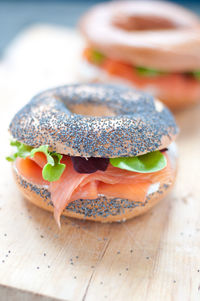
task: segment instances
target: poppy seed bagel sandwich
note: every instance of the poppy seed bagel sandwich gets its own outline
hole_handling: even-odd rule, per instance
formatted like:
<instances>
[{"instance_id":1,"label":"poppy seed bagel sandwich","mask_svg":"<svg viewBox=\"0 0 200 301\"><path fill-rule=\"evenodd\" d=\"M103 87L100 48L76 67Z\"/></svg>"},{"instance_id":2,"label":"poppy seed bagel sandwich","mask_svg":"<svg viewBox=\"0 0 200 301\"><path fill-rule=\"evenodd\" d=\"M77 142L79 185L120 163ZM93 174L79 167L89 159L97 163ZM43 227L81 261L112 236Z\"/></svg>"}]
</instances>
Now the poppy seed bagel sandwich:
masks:
<instances>
[{"instance_id":1,"label":"poppy seed bagel sandwich","mask_svg":"<svg viewBox=\"0 0 200 301\"><path fill-rule=\"evenodd\" d=\"M127 0L125 1L110 1L98 4L88 10L81 18L79 24L79 28L86 42L86 46L83 52L83 58L80 70L80 80L87 82L122 83L142 90L150 93L162 101L171 109L175 110L200 102L200 19L198 15L191 11L181 6L174 3L165 1L149 0L132 1Z\"/></svg>"},{"instance_id":2,"label":"poppy seed bagel sandwich","mask_svg":"<svg viewBox=\"0 0 200 301\"><path fill-rule=\"evenodd\" d=\"M37 95L15 115L10 124L9 130L12 137L11 145L16 149L13 155L7 158L12 164L14 177L19 188L25 198L40 207L53 212L58 225L60 225L60 215L103 222L123 221L146 212L167 194L173 185L176 174L176 162L177 158L175 140L178 130L172 114L160 101L145 93L134 90L130 88L99 84L74 84L45 91Z\"/></svg>"}]
</instances>

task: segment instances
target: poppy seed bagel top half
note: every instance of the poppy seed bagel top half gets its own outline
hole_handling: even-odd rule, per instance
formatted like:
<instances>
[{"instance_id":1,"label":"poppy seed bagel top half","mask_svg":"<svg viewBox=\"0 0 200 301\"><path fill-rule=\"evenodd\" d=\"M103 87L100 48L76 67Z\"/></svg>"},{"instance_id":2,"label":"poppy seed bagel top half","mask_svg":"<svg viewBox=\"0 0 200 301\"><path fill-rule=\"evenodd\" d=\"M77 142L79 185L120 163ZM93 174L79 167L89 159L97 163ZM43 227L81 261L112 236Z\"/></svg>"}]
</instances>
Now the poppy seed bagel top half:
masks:
<instances>
[{"instance_id":1,"label":"poppy seed bagel top half","mask_svg":"<svg viewBox=\"0 0 200 301\"><path fill-rule=\"evenodd\" d=\"M121 86L97 84L76 84L72 85L68 85L45 91L37 95L15 115L10 124L9 130L14 139L33 147L38 147L41 145L49 145L50 150L63 154L75 156L90 157L103 157L107 158L125 156L135 156L165 148L175 139L178 131L175 121L170 111L161 103L148 94L129 88Z\"/></svg>"}]
</instances>

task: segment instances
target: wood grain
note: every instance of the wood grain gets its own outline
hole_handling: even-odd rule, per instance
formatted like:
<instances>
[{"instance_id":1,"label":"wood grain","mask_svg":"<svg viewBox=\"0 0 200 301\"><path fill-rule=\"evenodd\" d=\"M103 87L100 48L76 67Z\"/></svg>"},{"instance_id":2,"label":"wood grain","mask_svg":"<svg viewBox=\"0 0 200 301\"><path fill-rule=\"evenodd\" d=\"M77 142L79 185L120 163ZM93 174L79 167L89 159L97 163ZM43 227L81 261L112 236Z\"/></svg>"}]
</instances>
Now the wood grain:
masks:
<instances>
[{"instance_id":1,"label":"wood grain","mask_svg":"<svg viewBox=\"0 0 200 301\"><path fill-rule=\"evenodd\" d=\"M41 75L37 82L36 73L29 71L29 82L24 71L16 75L20 65L14 62L23 62L23 49L27 49L27 43L37 42L37 32L45 39L53 38L59 32L61 38L67 38L70 44L71 36L66 32L42 27L38 27L25 34L22 39L10 46L4 60L4 64L0 65L0 72L3 76L0 82L0 122L1 144L0 207L0 300L76 300L120 300L153 300L200 300L200 172L200 105L178 113L176 117L181 130L178 140L180 156L176 186L170 195L153 210L144 216L119 224L99 224L62 218L62 228L60 232L51 214L33 206L23 199L17 189L12 178L10 165L4 159L10 152L8 143L9 139L7 130L9 121L16 110L27 101L30 93L34 93L37 89L46 88L53 80L53 74L49 83L46 76L43 82ZM71 72L71 77L75 78L76 65ZM42 59L37 52L38 67ZM29 66L25 65L22 69L29 70ZM79 38L74 36L73 40L79 42ZM74 57L75 65L79 58ZM15 50L18 46L18 57ZM28 57L34 56L33 51Z\"/></svg>"}]
</instances>

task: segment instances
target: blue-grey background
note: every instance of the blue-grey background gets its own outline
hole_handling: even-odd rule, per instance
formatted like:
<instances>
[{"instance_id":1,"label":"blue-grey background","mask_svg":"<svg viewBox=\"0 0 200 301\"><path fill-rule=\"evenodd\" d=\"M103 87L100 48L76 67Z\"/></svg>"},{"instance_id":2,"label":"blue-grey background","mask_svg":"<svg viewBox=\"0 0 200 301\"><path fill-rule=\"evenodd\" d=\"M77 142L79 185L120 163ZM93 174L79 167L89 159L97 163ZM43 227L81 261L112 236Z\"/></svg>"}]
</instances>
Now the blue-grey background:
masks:
<instances>
[{"instance_id":1,"label":"blue-grey background","mask_svg":"<svg viewBox=\"0 0 200 301\"><path fill-rule=\"evenodd\" d=\"M105 2L107 1L89 0L45 0L0 0L0 56L3 52L3 51L8 44L16 35L18 33L26 27L34 24L35 23L47 23L68 26L72 27L76 25L78 19L88 8L96 3L101 2ZM193 0L189 1L183 0L178 0L176 1L172 1L183 5L187 7L200 14L200 0Z\"/></svg>"}]
</instances>

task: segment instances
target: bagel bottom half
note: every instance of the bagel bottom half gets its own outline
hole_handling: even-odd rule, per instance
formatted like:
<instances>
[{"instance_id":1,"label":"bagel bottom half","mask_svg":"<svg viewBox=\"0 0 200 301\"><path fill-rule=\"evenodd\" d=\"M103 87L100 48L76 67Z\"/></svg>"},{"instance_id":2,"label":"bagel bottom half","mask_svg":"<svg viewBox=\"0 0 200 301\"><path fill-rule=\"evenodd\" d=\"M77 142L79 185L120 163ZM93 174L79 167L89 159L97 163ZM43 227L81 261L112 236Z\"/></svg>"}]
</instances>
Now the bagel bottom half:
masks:
<instances>
[{"instance_id":1,"label":"bagel bottom half","mask_svg":"<svg viewBox=\"0 0 200 301\"><path fill-rule=\"evenodd\" d=\"M151 184L148 190L145 201L139 202L135 202L134 200L130 200L119 198L109 198L100 194L99 199L93 199L87 200L83 199L75 200L68 205L63 212L62 215L75 218L103 222L120 222L140 215L146 212L158 203L162 199L165 197L173 186L176 175L176 150L173 142L173 146L169 148L168 155L171 166L171 170L170 177L160 179L160 182L154 183ZM32 203L41 208L53 212L54 208L51 199L50 193L48 190L48 186L41 186L29 181L20 174L16 168L15 164L13 164L13 171L15 180L23 196Z\"/></svg>"}]
</instances>

